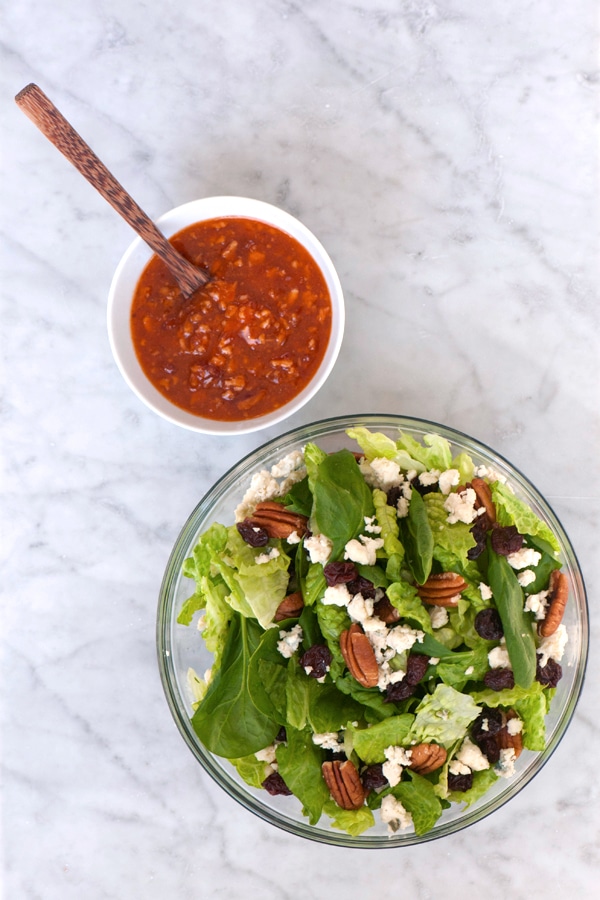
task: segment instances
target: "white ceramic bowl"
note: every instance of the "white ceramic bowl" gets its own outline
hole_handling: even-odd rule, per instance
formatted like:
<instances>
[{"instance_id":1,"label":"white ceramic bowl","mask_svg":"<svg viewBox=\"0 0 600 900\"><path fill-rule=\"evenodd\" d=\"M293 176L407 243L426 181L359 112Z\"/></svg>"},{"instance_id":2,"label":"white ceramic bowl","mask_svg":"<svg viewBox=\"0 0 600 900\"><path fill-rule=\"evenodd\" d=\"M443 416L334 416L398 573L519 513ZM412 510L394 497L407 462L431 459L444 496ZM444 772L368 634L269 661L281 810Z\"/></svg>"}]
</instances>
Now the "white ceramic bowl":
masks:
<instances>
[{"instance_id":1,"label":"white ceramic bowl","mask_svg":"<svg viewBox=\"0 0 600 900\"><path fill-rule=\"evenodd\" d=\"M306 387L288 403L266 415L241 421L220 421L203 418L186 411L173 404L155 388L146 376L138 360L132 340L130 322L131 306L135 290L142 272L154 253L139 237L132 243L122 258L114 274L109 293L107 317L110 344L116 362L126 382L142 402L156 413L173 423L196 432L221 435L249 433L277 424L297 412L315 395L330 374L340 350L343 335L345 314L342 288L332 261L322 245L306 226L288 213L267 203L249 198L223 196L206 198L187 203L171 210L159 218L156 223L165 236L170 237L190 225L208 219L231 216L255 219L271 225L292 236L307 250L320 267L330 294L332 309L332 318L330 339L320 367Z\"/></svg>"}]
</instances>

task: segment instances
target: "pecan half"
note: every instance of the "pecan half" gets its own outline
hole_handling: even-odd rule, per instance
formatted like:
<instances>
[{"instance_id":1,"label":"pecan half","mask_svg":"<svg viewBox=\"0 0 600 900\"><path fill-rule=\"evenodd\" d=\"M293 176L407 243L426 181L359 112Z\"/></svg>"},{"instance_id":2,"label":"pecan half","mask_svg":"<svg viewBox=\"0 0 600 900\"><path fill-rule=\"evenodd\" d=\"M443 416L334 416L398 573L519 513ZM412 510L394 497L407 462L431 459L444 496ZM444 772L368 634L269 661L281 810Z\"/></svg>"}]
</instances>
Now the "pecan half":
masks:
<instances>
[{"instance_id":1,"label":"pecan half","mask_svg":"<svg viewBox=\"0 0 600 900\"><path fill-rule=\"evenodd\" d=\"M569 589L567 576L559 570L555 569L550 575L548 604L545 617L538 626L538 632L540 636L547 637L553 634L561 623L568 598L568 593Z\"/></svg>"},{"instance_id":2,"label":"pecan half","mask_svg":"<svg viewBox=\"0 0 600 900\"><path fill-rule=\"evenodd\" d=\"M447 757L447 752L442 746L432 743L422 743L412 746L409 767L419 774L427 774L436 770L442 766L445 762Z\"/></svg>"},{"instance_id":3,"label":"pecan half","mask_svg":"<svg viewBox=\"0 0 600 900\"><path fill-rule=\"evenodd\" d=\"M351 675L363 686L367 688L374 687L378 684L379 675L377 662L374 651L367 637L359 624L355 623L340 635L340 649Z\"/></svg>"},{"instance_id":4,"label":"pecan half","mask_svg":"<svg viewBox=\"0 0 600 900\"><path fill-rule=\"evenodd\" d=\"M475 492L477 499L474 505L476 509L485 508L485 513L490 526L496 521L496 510L493 502L491 489L488 483L481 478L476 477L468 484Z\"/></svg>"},{"instance_id":5,"label":"pecan half","mask_svg":"<svg viewBox=\"0 0 600 900\"><path fill-rule=\"evenodd\" d=\"M422 601L427 604L435 606L452 607L457 607L461 591L465 589L467 585L465 581L459 574L452 572L444 572L437 574L431 575L424 584L417 587L417 592Z\"/></svg>"},{"instance_id":6,"label":"pecan half","mask_svg":"<svg viewBox=\"0 0 600 900\"><path fill-rule=\"evenodd\" d=\"M273 501L263 501L258 503L251 517L247 520L251 525L255 525L263 529L272 538L286 538L295 531L301 538L307 531L308 518L300 514L286 510L282 505Z\"/></svg>"},{"instance_id":7,"label":"pecan half","mask_svg":"<svg viewBox=\"0 0 600 900\"><path fill-rule=\"evenodd\" d=\"M357 770L353 763L349 760L342 761L335 760L322 763L322 774L332 797L338 806L347 810L359 809L364 804L365 792Z\"/></svg>"},{"instance_id":8,"label":"pecan half","mask_svg":"<svg viewBox=\"0 0 600 900\"><path fill-rule=\"evenodd\" d=\"M502 728L498 731L494 737L499 749L514 749L515 759L521 754L523 747L523 741L522 732L511 733L508 729L508 722L512 719L519 718L514 710L508 710L505 717L506 721Z\"/></svg>"},{"instance_id":9,"label":"pecan half","mask_svg":"<svg viewBox=\"0 0 600 900\"><path fill-rule=\"evenodd\" d=\"M298 591L287 595L281 602L277 608L273 621L278 622L290 618L295 618L299 616L304 607L304 603L302 593Z\"/></svg>"}]
</instances>

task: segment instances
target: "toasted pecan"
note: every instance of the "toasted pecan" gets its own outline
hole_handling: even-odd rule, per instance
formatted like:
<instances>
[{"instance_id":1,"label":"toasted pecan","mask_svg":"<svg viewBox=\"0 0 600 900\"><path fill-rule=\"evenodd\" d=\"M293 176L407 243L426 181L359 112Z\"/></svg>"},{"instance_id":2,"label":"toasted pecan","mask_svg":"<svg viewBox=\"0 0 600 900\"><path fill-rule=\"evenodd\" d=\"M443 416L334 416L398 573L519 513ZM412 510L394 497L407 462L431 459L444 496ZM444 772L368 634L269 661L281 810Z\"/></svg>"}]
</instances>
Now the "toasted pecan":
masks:
<instances>
[{"instance_id":1,"label":"toasted pecan","mask_svg":"<svg viewBox=\"0 0 600 900\"><path fill-rule=\"evenodd\" d=\"M349 628L340 634L340 649L351 675L363 686L367 688L374 687L378 684L379 674L377 662L374 651L361 626L357 623L353 623Z\"/></svg>"},{"instance_id":2,"label":"toasted pecan","mask_svg":"<svg viewBox=\"0 0 600 900\"><path fill-rule=\"evenodd\" d=\"M565 609L568 599L569 588L567 576L561 571L555 568L550 575L548 603L545 616L538 626L538 632L540 636L547 637L555 633L562 620Z\"/></svg>"},{"instance_id":3,"label":"toasted pecan","mask_svg":"<svg viewBox=\"0 0 600 900\"><path fill-rule=\"evenodd\" d=\"M361 782L359 774L353 763L349 760L342 761L335 760L322 763L322 774L332 797L338 806L347 810L359 809L364 804L365 796L365 791Z\"/></svg>"},{"instance_id":4,"label":"toasted pecan","mask_svg":"<svg viewBox=\"0 0 600 900\"><path fill-rule=\"evenodd\" d=\"M445 572L431 575L424 584L417 587L417 593L423 602L432 606L457 607L461 591L465 589L467 584L463 578L459 574L452 572Z\"/></svg>"},{"instance_id":5,"label":"toasted pecan","mask_svg":"<svg viewBox=\"0 0 600 900\"><path fill-rule=\"evenodd\" d=\"M297 591L286 596L281 602L277 608L274 618L274 622L279 622L289 618L297 618L305 607L301 591Z\"/></svg>"},{"instance_id":6,"label":"toasted pecan","mask_svg":"<svg viewBox=\"0 0 600 900\"><path fill-rule=\"evenodd\" d=\"M286 510L282 505L273 501L263 501L258 504L248 520L250 524L260 527L272 538L287 538L295 531L300 538L307 533L308 517Z\"/></svg>"},{"instance_id":7,"label":"toasted pecan","mask_svg":"<svg viewBox=\"0 0 600 900\"><path fill-rule=\"evenodd\" d=\"M447 753L444 747L434 743L422 743L416 745L411 748L410 762L409 767L418 774L427 774L436 770L442 766L445 762L447 757Z\"/></svg>"},{"instance_id":8,"label":"toasted pecan","mask_svg":"<svg viewBox=\"0 0 600 900\"><path fill-rule=\"evenodd\" d=\"M521 754L523 747L523 740L522 731L511 733L508 728L508 722L512 719L518 718L517 713L512 709L507 711L505 718L506 720L502 728L498 731L494 737L497 745L499 749L514 749L515 759Z\"/></svg>"}]
</instances>

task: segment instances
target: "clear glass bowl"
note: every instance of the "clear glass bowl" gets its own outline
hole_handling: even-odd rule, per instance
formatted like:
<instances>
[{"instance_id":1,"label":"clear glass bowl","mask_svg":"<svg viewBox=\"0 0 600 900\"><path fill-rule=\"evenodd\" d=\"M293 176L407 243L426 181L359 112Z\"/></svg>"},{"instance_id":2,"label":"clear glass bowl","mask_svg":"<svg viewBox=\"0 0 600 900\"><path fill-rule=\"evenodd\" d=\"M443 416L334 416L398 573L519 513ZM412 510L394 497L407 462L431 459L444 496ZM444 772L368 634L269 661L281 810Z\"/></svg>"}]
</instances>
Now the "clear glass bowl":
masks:
<instances>
[{"instance_id":1,"label":"clear glass bowl","mask_svg":"<svg viewBox=\"0 0 600 900\"><path fill-rule=\"evenodd\" d=\"M548 760L563 736L573 715L583 683L588 649L588 613L584 583L575 553L563 528L552 510L528 479L497 453L464 434L435 423L401 416L370 414L327 419L293 430L265 444L244 458L220 479L203 498L187 520L173 548L162 583L158 608L157 641L159 668L169 707L182 736L199 763L228 794L262 819L290 833L323 843L356 848L400 847L432 840L453 833L486 817L520 792ZM515 775L509 779L499 778L484 797L467 809L455 804L445 812L431 831L421 836L408 832L399 832L389 837L385 824L379 824L356 838L329 826L326 815L316 826L310 826L302 814L300 802L294 797L270 796L266 791L249 787L226 760L215 756L203 747L191 726L192 700L187 681L187 672L190 667L201 673L211 665L211 658L196 627L178 625L176 619L182 604L194 591L194 583L182 575L183 562L190 554L200 534L216 521L228 525L234 522L234 510L241 500L254 473L270 467L289 452L313 441L328 451L357 447L345 434L346 429L360 425L396 438L399 430L420 440L425 433L437 433L450 440L455 454L466 450L478 464L491 466L506 477L515 491L552 529L561 545L561 560L572 587L564 621L570 637L561 663L563 671L547 722L547 746L544 752L523 751L517 761Z\"/></svg>"}]
</instances>

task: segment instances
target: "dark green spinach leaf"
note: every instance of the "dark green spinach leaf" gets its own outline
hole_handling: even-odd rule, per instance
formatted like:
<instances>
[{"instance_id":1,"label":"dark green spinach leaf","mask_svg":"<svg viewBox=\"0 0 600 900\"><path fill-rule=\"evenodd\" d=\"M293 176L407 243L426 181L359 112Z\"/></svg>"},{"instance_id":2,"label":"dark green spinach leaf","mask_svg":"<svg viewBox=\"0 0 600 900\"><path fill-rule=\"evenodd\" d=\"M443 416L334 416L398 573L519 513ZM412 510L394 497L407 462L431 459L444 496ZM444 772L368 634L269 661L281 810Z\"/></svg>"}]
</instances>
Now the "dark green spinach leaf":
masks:
<instances>
[{"instance_id":1,"label":"dark green spinach leaf","mask_svg":"<svg viewBox=\"0 0 600 900\"><path fill-rule=\"evenodd\" d=\"M313 487L314 495L313 516L320 533L327 535L333 544L331 559L336 560L341 558L347 542L357 537L364 529L365 524L364 519L374 515L372 492L364 480L354 456L350 451L345 449L325 457L319 465Z\"/></svg>"},{"instance_id":2,"label":"dark green spinach leaf","mask_svg":"<svg viewBox=\"0 0 600 900\"><path fill-rule=\"evenodd\" d=\"M495 553L490 547L489 552L488 579L501 620L506 641L506 646L513 671L516 684L524 688L529 688L534 680L536 669L536 648L530 624L524 610L524 596L514 571L504 556Z\"/></svg>"},{"instance_id":3,"label":"dark green spinach leaf","mask_svg":"<svg viewBox=\"0 0 600 900\"><path fill-rule=\"evenodd\" d=\"M421 496L417 491L413 489L408 510L408 516L400 520L400 533L405 552L405 561L418 584L423 584L427 579L431 571L433 560L434 540L425 505Z\"/></svg>"}]
</instances>

